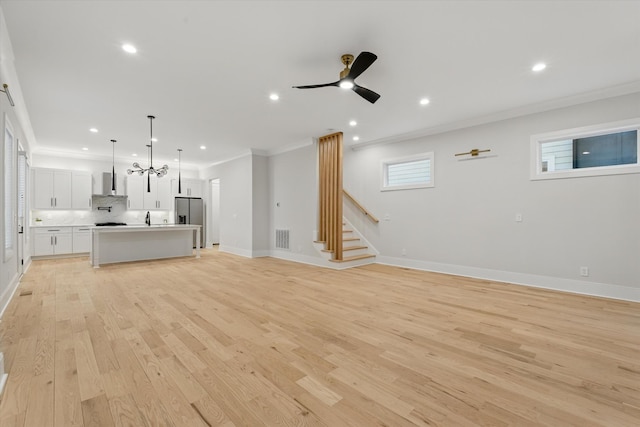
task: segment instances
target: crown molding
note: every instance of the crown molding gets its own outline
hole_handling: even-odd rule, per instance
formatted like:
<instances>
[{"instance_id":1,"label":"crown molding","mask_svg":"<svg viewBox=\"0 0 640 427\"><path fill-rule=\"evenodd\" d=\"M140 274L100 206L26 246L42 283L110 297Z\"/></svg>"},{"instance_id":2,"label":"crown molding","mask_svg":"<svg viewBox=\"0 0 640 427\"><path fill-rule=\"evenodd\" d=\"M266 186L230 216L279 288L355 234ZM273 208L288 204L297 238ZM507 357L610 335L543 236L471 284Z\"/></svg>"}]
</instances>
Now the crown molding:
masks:
<instances>
[{"instance_id":1,"label":"crown molding","mask_svg":"<svg viewBox=\"0 0 640 427\"><path fill-rule=\"evenodd\" d=\"M370 141L352 144L348 147L355 151L372 147L400 142L462 129L538 113L614 97L640 92L640 79L623 84L575 95L559 98L552 100L510 109L462 120L426 128L419 130Z\"/></svg>"}]
</instances>

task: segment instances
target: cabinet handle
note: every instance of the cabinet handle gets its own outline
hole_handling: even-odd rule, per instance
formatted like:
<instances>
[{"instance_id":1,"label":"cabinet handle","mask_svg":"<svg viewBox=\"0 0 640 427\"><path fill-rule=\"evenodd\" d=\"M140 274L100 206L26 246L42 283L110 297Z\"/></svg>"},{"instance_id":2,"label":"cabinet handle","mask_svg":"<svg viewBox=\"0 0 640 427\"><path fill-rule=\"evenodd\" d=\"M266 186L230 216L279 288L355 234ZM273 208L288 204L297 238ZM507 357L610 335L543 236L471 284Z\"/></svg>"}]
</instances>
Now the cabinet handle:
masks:
<instances>
[{"instance_id":1,"label":"cabinet handle","mask_svg":"<svg viewBox=\"0 0 640 427\"><path fill-rule=\"evenodd\" d=\"M53 197L50 199L50 206L53 207L54 206Z\"/></svg>"},{"instance_id":2,"label":"cabinet handle","mask_svg":"<svg viewBox=\"0 0 640 427\"><path fill-rule=\"evenodd\" d=\"M53 236L50 236L50 245L53 246Z\"/></svg>"},{"instance_id":3,"label":"cabinet handle","mask_svg":"<svg viewBox=\"0 0 640 427\"><path fill-rule=\"evenodd\" d=\"M57 207L57 198L54 197L54 207Z\"/></svg>"},{"instance_id":4,"label":"cabinet handle","mask_svg":"<svg viewBox=\"0 0 640 427\"><path fill-rule=\"evenodd\" d=\"M130 208L131 201L129 200L127 200L127 207Z\"/></svg>"},{"instance_id":5,"label":"cabinet handle","mask_svg":"<svg viewBox=\"0 0 640 427\"><path fill-rule=\"evenodd\" d=\"M56 246L57 244L57 236L54 236L54 240Z\"/></svg>"}]
</instances>

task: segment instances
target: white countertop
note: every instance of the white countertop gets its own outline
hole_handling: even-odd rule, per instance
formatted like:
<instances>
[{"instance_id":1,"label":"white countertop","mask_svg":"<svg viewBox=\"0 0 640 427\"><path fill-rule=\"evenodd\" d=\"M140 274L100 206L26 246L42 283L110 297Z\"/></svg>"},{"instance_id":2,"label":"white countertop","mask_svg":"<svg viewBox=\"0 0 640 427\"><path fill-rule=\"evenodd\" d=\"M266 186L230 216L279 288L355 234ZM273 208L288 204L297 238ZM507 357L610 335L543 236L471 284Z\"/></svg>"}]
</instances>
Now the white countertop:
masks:
<instances>
[{"instance_id":1,"label":"white countertop","mask_svg":"<svg viewBox=\"0 0 640 427\"><path fill-rule=\"evenodd\" d=\"M123 232L128 231L137 231L169 229L179 229L190 230L197 229L203 226L200 225L186 224L156 224L146 225L141 225L112 226L92 226L93 231L108 231L106 232L121 231Z\"/></svg>"},{"instance_id":2,"label":"white countertop","mask_svg":"<svg viewBox=\"0 0 640 427\"><path fill-rule=\"evenodd\" d=\"M89 224L33 224L29 226L32 228L39 228L64 227L93 227L96 225L93 223Z\"/></svg>"}]
</instances>

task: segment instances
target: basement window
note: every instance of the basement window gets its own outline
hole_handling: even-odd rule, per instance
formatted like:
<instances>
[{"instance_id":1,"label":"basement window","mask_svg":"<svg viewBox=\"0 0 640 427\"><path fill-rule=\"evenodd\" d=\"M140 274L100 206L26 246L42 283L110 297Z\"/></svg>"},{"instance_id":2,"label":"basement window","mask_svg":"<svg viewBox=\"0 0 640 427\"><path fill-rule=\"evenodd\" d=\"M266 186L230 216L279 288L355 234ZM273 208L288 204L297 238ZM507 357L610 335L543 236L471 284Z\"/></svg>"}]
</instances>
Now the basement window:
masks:
<instances>
[{"instance_id":1,"label":"basement window","mask_svg":"<svg viewBox=\"0 0 640 427\"><path fill-rule=\"evenodd\" d=\"M382 176L381 191L412 189L434 187L434 177L433 152L428 152L407 157L382 160Z\"/></svg>"},{"instance_id":2,"label":"basement window","mask_svg":"<svg viewBox=\"0 0 640 427\"><path fill-rule=\"evenodd\" d=\"M536 135L531 137L532 164L531 169L531 179L536 180L634 173L640 173L639 152L640 118L618 122Z\"/></svg>"}]
</instances>

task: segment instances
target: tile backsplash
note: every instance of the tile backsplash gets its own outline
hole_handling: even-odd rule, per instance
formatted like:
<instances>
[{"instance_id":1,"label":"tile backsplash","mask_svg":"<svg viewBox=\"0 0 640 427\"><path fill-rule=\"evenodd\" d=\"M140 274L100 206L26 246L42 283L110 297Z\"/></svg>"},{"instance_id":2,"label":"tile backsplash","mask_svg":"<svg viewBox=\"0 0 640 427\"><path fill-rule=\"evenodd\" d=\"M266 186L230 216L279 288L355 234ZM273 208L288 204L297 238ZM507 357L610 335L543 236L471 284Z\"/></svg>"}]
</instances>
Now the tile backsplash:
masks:
<instances>
[{"instance_id":1,"label":"tile backsplash","mask_svg":"<svg viewBox=\"0 0 640 427\"><path fill-rule=\"evenodd\" d=\"M147 211L141 210L127 210L126 205L127 197L120 197L98 196L94 195L92 199L92 206L91 210L31 210L31 225L43 225L47 226L56 225L87 225L104 222L122 222L130 225L139 224L144 224ZM174 223L173 211L150 211L152 224ZM111 210L99 210L98 207L103 208L111 207ZM35 221L39 219L42 221Z\"/></svg>"}]
</instances>

